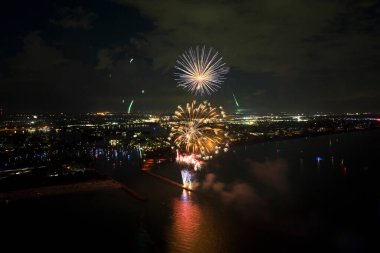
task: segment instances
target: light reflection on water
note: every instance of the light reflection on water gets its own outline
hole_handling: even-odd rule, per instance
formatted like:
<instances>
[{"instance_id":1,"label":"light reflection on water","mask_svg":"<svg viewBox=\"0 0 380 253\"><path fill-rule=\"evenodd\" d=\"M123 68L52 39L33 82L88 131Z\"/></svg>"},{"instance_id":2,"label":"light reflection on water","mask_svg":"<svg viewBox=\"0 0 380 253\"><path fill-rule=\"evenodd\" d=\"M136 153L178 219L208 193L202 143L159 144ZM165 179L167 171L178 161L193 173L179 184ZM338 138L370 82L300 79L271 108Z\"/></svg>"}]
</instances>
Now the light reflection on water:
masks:
<instances>
[{"instance_id":1,"label":"light reflection on water","mask_svg":"<svg viewBox=\"0 0 380 253\"><path fill-rule=\"evenodd\" d=\"M168 244L168 252L194 252L196 244L199 239L200 231L200 226L202 217L202 213L199 205L191 200L191 192L184 190L183 191L179 199L173 199L173 222L169 228L168 237L169 246Z\"/></svg>"},{"instance_id":2,"label":"light reflection on water","mask_svg":"<svg viewBox=\"0 0 380 253\"><path fill-rule=\"evenodd\" d=\"M229 227L226 222L220 222L224 220L224 218L217 208L215 211L215 206L208 202L200 201L205 196L201 197L198 194L183 190L180 196L173 199L171 203L172 209L172 218L167 227L166 233L167 249L165 252L203 252L214 253L233 252L231 249L231 241L229 241L228 234L231 232Z\"/></svg>"},{"instance_id":3,"label":"light reflection on water","mask_svg":"<svg viewBox=\"0 0 380 253\"><path fill-rule=\"evenodd\" d=\"M369 232L378 216L372 215L378 211L378 192L375 187L379 177L377 157L380 155L378 147L380 131L341 135L339 141L336 136L322 136L308 139L302 138L275 143L271 142L245 146L236 146L232 151L207 162L207 173L214 174L216 179L211 186L199 193L190 193L149 177L140 177L138 171L131 173L130 167L123 168L114 175L127 184L135 182L136 190L151 199L147 204L148 229L161 252L263 252L295 251L304 252L311 247L317 247L315 251L333 247L344 250L351 245L341 245L340 238L354 234L356 238L365 238L358 247L364 250L368 241ZM180 181L180 172L174 164L166 163L155 169L158 174ZM225 201L226 197L234 201Z\"/></svg>"}]
</instances>

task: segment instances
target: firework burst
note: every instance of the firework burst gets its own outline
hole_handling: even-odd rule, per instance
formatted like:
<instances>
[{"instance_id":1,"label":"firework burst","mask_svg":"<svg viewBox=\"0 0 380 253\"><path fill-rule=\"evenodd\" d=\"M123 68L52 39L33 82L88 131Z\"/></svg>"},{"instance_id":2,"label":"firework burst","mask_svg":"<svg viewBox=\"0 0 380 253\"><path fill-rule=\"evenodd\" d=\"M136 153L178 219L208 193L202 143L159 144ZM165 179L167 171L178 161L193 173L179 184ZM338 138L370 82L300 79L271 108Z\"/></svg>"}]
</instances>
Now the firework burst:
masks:
<instances>
[{"instance_id":1,"label":"firework burst","mask_svg":"<svg viewBox=\"0 0 380 253\"><path fill-rule=\"evenodd\" d=\"M225 144L228 135L223 124L221 123L221 119L226 116L222 108L218 109L210 105L207 101L197 104L195 100L191 103L187 103L186 107L178 106L178 108L175 112L174 119L175 122L172 126L169 139L173 141L176 146L182 151L197 155L203 158L206 158L214 153L218 153L224 143Z\"/></svg>"},{"instance_id":2,"label":"firework burst","mask_svg":"<svg viewBox=\"0 0 380 253\"><path fill-rule=\"evenodd\" d=\"M181 87L196 95L208 95L220 88L221 83L225 80L224 76L228 73L229 69L223 61L223 58L219 56L219 53L211 48L207 51L205 45L201 48L197 46L195 49L191 48L180 56L175 65L176 72L174 74L179 87Z\"/></svg>"}]
</instances>

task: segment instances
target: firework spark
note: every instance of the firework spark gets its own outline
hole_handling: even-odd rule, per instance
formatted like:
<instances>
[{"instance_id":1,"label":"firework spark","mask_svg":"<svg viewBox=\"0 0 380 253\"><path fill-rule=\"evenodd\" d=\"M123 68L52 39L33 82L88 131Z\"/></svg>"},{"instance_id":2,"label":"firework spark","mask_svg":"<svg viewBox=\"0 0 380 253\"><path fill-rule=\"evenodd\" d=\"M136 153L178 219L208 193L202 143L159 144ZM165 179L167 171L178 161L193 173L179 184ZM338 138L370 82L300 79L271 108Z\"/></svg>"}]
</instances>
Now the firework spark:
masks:
<instances>
[{"instance_id":1,"label":"firework spark","mask_svg":"<svg viewBox=\"0 0 380 253\"><path fill-rule=\"evenodd\" d=\"M176 62L175 69L178 70L174 74L179 87L181 87L196 95L209 95L217 90L225 79L225 75L228 73L229 69L223 61L223 57L219 57L219 53L211 48L208 51L204 45L201 49L198 45L195 49L191 48L183 53Z\"/></svg>"},{"instance_id":2,"label":"firework spark","mask_svg":"<svg viewBox=\"0 0 380 253\"><path fill-rule=\"evenodd\" d=\"M197 159L196 158L194 154L188 155L181 155L177 149L177 152L176 161L181 164L184 164L193 165L193 170L196 171L201 169L202 167L203 162Z\"/></svg>"},{"instance_id":3,"label":"firework spark","mask_svg":"<svg viewBox=\"0 0 380 253\"><path fill-rule=\"evenodd\" d=\"M184 169L182 171L181 169L181 174L183 182L183 186L189 189L192 189L192 185L194 180L193 177L192 172L190 170Z\"/></svg>"},{"instance_id":4,"label":"firework spark","mask_svg":"<svg viewBox=\"0 0 380 253\"><path fill-rule=\"evenodd\" d=\"M207 101L197 104L195 100L191 103L188 103L185 108L179 105L174 117L175 122L172 126L169 139L173 141L176 146L181 150L185 151L188 153L194 154L206 159L210 157L213 153L217 153L221 148L221 146L227 138L227 133L224 128L224 126L221 122L222 117L226 117L221 107L218 109L210 105Z\"/></svg>"}]
</instances>

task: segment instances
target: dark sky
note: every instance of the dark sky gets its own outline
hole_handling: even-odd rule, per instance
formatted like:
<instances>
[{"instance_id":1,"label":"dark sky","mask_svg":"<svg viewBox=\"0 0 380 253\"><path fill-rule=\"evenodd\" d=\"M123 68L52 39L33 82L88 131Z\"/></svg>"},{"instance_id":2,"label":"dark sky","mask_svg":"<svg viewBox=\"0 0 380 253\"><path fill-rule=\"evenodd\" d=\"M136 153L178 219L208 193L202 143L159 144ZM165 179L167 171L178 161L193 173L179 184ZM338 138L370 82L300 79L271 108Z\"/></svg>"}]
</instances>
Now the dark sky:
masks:
<instances>
[{"instance_id":1,"label":"dark sky","mask_svg":"<svg viewBox=\"0 0 380 253\"><path fill-rule=\"evenodd\" d=\"M380 111L380 2L371 0L352 1L324 0L286 0L194 1L180 0L150 1L146 0L84 1L19 1L15 0L2 3L0 14L1 35L0 40L0 103L7 112L80 112L107 110L114 111L126 111L130 100L135 99L135 109L143 111L173 111L178 104L183 104L192 100L192 96L176 86L173 76L175 61L181 53L190 47L201 45L211 46L219 51L230 68L230 72L220 90L207 99L230 110L234 108L232 92L234 92L241 106L259 112L277 112L282 111L301 112L328 111L337 112L360 111Z\"/></svg>"}]
</instances>

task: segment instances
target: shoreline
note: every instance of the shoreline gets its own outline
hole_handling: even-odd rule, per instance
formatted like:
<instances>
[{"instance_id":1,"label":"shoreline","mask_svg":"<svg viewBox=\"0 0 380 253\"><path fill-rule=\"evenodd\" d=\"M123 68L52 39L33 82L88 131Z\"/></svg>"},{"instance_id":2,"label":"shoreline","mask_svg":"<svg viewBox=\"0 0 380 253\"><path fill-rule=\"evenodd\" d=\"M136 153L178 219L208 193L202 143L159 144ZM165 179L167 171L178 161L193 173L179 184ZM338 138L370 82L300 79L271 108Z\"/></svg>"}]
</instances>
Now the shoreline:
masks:
<instances>
[{"instance_id":1,"label":"shoreline","mask_svg":"<svg viewBox=\"0 0 380 253\"><path fill-rule=\"evenodd\" d=\"M258 144L267 142L282 141L294 140L304 138L309 138L325 136L332 135L341 135L354 133L367 132L373 131L380 130L379 126L378 128L357 129L349 130L350 131L332 132L324 132L316 134L303 135L287 136L276 136L272 138L268 137L263 137L251 138L250 140L246 140L231 142L232 145L237 145L237 146L250 144Z\"/></svg>"},{"instance_id":2,"label":"shoreline","mask_svg":"<svg viewBox=\"0 0 380 253\"><path fill-rule=\"evenodd\" d=\"M148 199L122 183L103 173L98 170L95 171L104 178L87 181L60 184L45 186L38 186L29 188L0 192L0 206L6 205L14 201L29 199L36 199L58 195L105 190L119 189L127 193L135 199L143 202L148 201ZM282 138L278 138L258 139L250 141L243 141L231 143L231 146L242 147L240 146L275 142L276 141L287 141L305 138L309 138L325 136L329 135L334 136L364 132L380 131L380 128L368 129L342 132L338 133L323 133L316 135L293 136ZM153 163L149 170L145 171L141 169L141 173L149 175L177 187L190 191L194 191L194 189L190 189L183 187L181 183L175 181L160 174L158 168L159 168L158 164ZM170 161L170 159L166 159L165 163ZM155 172L151 172L152 168Z\"/></svg>"},{"instance_id":3,"label":"shoreline","mask_svg":"<svg viewBox=\"0 0 380 253\"><path fill-rule=\"evenodd\" d=\"M105 179L98 179L90 181L73 183L67 184L62 184L47 186L35 187L26 189L14 190L6 192L0 192L0 206L7 205L15 201L37 199L53 196L96 191L111 190L119 189L127 193L132 197L140 201L147 201L147 198L143 196L131 189L125 185L111 178Z\"/></svg>"}]
</instances>

